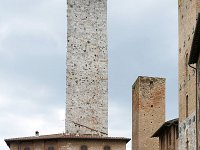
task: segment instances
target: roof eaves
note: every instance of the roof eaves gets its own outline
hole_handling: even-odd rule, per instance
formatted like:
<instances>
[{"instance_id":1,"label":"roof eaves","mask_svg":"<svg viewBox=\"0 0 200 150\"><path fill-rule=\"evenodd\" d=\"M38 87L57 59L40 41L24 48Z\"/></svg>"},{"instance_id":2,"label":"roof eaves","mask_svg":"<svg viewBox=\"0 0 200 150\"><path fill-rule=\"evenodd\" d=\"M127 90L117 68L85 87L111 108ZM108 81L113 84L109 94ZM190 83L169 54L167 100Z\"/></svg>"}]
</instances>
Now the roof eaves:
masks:
<instances>
[{"instance_id":1,"label":"roof eaves","mask_svg":"<svg viewBox=\"0 0 200 150\"><path fill-rule=\"evenodd\" d=\"M63 133L64 134L60 134L44 135L40 136L24 137L16 138L6 139L4 140L9 147L10 147L10 143L13 142L19 142L28 141L45 140L62 139L67 139L80 140L84 139L85 140L114 140L119 141L117 140L124 141L127 143L131 140L130 138L118 137L104 137L88 135L70 135Z\"/></svg>"},{"instance_id":2,"label":"roof eaves","mask_svg":"<svg viewBox=\"0 0 200 150\"><path fill-rule=\"evenodd\" d=\"M163 124L151 137L153 138L154 137L159 137L160 134L161 136L162 131L169 127L173 125L178 125L178 118L175 119L171 120L170 120L164 123Z\"/></svg>"}]
</instances>

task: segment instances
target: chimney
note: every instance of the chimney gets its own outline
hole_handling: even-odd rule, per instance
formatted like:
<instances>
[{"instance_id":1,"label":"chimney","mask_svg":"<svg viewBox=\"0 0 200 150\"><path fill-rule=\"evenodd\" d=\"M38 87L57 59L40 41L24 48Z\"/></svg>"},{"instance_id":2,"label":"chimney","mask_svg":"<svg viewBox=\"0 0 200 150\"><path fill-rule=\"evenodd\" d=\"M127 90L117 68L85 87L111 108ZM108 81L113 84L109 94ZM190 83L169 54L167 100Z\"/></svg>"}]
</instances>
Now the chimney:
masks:
<instances>
[{"instance_id":1,"label":"chimney","mask_svg":"<svg viewBox=\"0 0 200 150\"><path fill-rule=\"evenodd\" d=\"M39 137L39 131L35 131L35 136Z\"/></svg>"}]
</instances>

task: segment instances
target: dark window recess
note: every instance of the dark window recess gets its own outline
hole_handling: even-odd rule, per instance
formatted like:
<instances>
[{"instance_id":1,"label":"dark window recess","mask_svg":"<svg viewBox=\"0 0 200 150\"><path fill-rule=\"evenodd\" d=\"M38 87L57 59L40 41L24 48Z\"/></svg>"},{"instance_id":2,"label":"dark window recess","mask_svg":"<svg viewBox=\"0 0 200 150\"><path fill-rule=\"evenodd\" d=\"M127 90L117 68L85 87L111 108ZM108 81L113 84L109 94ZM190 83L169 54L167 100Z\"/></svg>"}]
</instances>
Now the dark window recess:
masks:
<instances>
[{"instance_id":1,"label":"dark window recess","mask_svg":"<svg viewBox=\"0 0 200 150\"><path fill-rule=\"evenodd\" d=\"M180 138L179 137L179 135L178 126L175 127L176 133L176 139Z\"/></svg>"},{"instance_id":2,"label":"dark window recess","mask_svg":"<svg viewBox=\"0 0 200 150\"><path fill-rule=\"evenodd\" d=\"M186 145L186 150L189 150L189 142L187 138Z\"/></svg>"},{"instance_id":3,"label":"dark window recess","mask_svg":"<svg viewBox=\"0 0 200 150\"><path fill-rule=\"evenodd\" d=\"M200 83L199 85L200 81L200 67L199 60L197 66L198 66L197 70L198 72L197 73L197 77L198 81L196 82L198 82L197 87L198 88L197 91L198 95L199 107L198 105L199 113L198 112L199 120L200 123L200 99L199 95L200 89Z\"/></svg>"},{"instance_id":4,"label":"dark window recess","mask_svg":"<svg viewBox=\"0 0 200 150\"><path fill-rule=\"evenodd\" d=\"M195 122L195 116L193 116L193 122Z\"/></svg>"},{"instance_id":5,"label":"dark window recess","mask_svg":"<svg viewBox=\"0 0 200 150\"><path fill-rule=\"evenodd\" d=\"M189 106L187 105L189 105L188 98L188 94L186 97L186 119L188 116L188 110Z\"/></svg>"},{"instance_id":6,"label":"dark window recess","mask_svg":"<svg viewBox=\"0 0 200 150\"><path fill-rule=\"evenodd\" d=\"M154 82L152 81L150 81L150 88L152 89L154 85Z\"/></svg>"},{"instance_id":7,"label":"dark window recess","mask_svg":"<svg viewBox=\"0 0 200 150\"><path fill-rule=\"evenodd\" d=\"M186 125L185 122L183 126L184 130L186 129Z\"/></svg>"},{"instance_id":8,"label":"dark window recess","mask_svg":"<svg viewBox=\"0 0 200 150\"><path fill-rule=\"evenodd\" d=\"M199 123L200 121L200 99L198 100L199 102L199 115L198 113L199 117Z\"/></svg>"},{"instance_id":9,"label":"dark window recess","mask_svg":"<svg viewBox=\"0 0 200 150\"><path fill-rule=\"evenodd\" d=\"M198 84L200 81L200 62L196 65L198 66L197 70L198 68L197 72ZM196 71L194 70L193 70L194 72Z\"/></svg>"},{"instance_id":10,"label":"dark window recess","mask_svg":"<svg viewBox=\"0 0 200 150\"><path fill-rule=\"evenodd\" d=\"M81 146L81 149L79 150L88 150L87 146L85 145Z\"/></svg>"},{"instance_id":11,"label":"dark window recess","mask_svg":"<svg viewBox=\"0 0 200 150\"><path fill-rule=\"evenodd\" d=\"M169 142L168 140L170 146L171 144L171 131L169 131L168 138Z\"/></svg>"},{"instance_id":12,"label":"dark window recess","mask_svg":"<svg viewBox=\"0 0 200 150\"><path fill-rule=\"evenodd\" d=\"M30 150L30 148L29 147L25 147L24 150Z\"/></svg>"},{"instance_id":13,"label":"dark window recess","mask_svg":"<svg viewBox=\"0 0 200 150\"><path fill-rule=\"evenodd\" d=\"M48 150L54 150L54 148L55 147L52 146L48 147Z\"/></svg>"},{"instance_id":14,"label":"dark window recess","mask_svg":"<svg viewBox=\"0 0 200 150\"><path fill-rule=\"evenodd\" d=\"M191 125L192 120L190 118L189 121L189 125Z\"/></svg>"},{"instance_id":15,"label":"dark window recess","mask_svg":"<svg viewBox=\"0 0 200 150\"><path fill-rule=\"evenodd\" d=\"M111 150L110 146L106 146L105 145L104 150Z\"/></svg>"},{"instance_id":16,"label":"dark window recess","mask_svg":"<svg viewBox=\"0 0 200 150\"><path fill-rule=\"evenodd\" d=\"M186 77L188 81L188 59L189 61L188 56L188 52L186 55L185 65L186 69Z\"/></svg>"}]
</instances>

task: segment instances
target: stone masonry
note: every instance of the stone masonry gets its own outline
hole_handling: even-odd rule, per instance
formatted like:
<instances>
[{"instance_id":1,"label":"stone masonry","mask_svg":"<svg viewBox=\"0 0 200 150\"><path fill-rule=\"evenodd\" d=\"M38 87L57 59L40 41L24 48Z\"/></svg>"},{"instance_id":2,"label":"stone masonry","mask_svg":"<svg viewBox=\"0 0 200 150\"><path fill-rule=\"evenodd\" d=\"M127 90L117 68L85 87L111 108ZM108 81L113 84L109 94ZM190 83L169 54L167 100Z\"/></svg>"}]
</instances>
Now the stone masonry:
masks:
<instances>
[{"instance_id":1,"label":"stone masonry","mask_svg":"<svg viewBox=\"0 0 200 150\"><path fill-rule=\"evenodd\" d=\"M195 150L196 148L196 89L195 84L196 76L195 69L190 68L188 64L193 36L194 35L197 16L200 6L200 0L179 0L179 55L179 150L188 150L186 149Z\"/></svg>"},{"instance_id":2,"label":"stone masonry","mask_svg":"<svg viewBox=\"0 0 200 150\"><path fill-rule=\"evenodd\" d=\"M142 77L138 77L132 88L132 105L133 109L132 114L133 118L132 123L133 127L132 128L132 149L135 150L159 150L159 139L157 138L151 138L151 137L165 121L165 80L164 78Z\"/></svg>"},{"instance_id":3,"label":"stone masonry","mask_svg":"<svg viewBox=\"0 0 200 150\"><path fill-rule=\"evenodd\" d=\"M35 136L29 137L23 137L19 138L7 139L5 141L8 146L9 146L10 150L126 150L126 144L131 140L127 138L110 137L90 136L86 136L80 135L82 136L76 136L64 134L53 134L51 135L45 135L39 136L33 137Z\"/></svg>"},{"instance_id":4,"label":"stone masonry","mask_svg":"<svg viewBox=\"0 0 200 150\"><path fill-rule=\"evenodd\" d=\"M107 44L107 0L67 0L67 14L68 27L67 32L68 32L67 43L67 97L66 106L67 104L66 113L66 133L73 134L90 134L102 136L107 136L108 130L108 67Z\"/></svg>"}]
</instances>

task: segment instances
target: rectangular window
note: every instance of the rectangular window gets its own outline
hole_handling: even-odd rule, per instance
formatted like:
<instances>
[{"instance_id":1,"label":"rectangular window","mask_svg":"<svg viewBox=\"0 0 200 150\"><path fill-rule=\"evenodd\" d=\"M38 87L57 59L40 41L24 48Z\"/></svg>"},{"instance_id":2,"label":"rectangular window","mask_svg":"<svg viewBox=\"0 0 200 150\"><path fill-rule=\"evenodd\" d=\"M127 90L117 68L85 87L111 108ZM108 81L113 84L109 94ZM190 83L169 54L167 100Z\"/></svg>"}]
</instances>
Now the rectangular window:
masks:
<instances>
[{"instance_id":1,"label":"rectangular window","mask_svg":"<svg viewBox=\"0 0 200 150\"><path fill-rule=\"evenodd\" d=\"M198 105L199 110L197 111L199 111L198 116L199 114L199 123L200 121L200 98L198 98L199 106Z\"/></svg>"},{"instance_id":2,"label":"rectangular window","mask_svg":"<svg viewBox=\"0 0 200 150\"><path fill-rule=\"evenodd\" d=\"M169 129L168 139L169 145L170 147L171 145L171 130Z\"/></svg>"},{"instance_id":3,"label":"rectangular window","mask_svg":"<svg viewBox=\"0 0 200 150\"><path fill-rule=\"evenodd\" d=\"M200 64L198 61L198 69L197 80L198 78L197 83L198 81L197 86L197 91L198 99L198 103L199 107L198 105L199 114L198 112L199 118L199 123L200 121L200 95L199 97L200 91Z\"/></svg>"},{"instance_id":4,"label":"rectangular window","mask_svg":"<svg viewBox=\"0 0 200 150\"><path fill-rule=\"evenodd\" d=\"M189 142L187 138L186 145L186 150L189 150Z\"/></svg>"},{"instance_id":5,"label":"rectangular window","mask_svg":"<svg viewBox=\"0 0 200 150\"><path fill-rule=\"evenodd\" d=\"M186 97L186 119L188 116L189 109L188 111L189 107L188 104L189 106L188 99L188 94Z\"/></svg>"},{"instance_id":6,"label":"rectangular window","mask_svg":"<svg viewBox=\"0 0 200 150\"><path fill-rule=\"evenodd\" d=\"M186 55L185 65L186 69L186 78L188 81L188 59L189 61L188 56L188 52Z\"/></svg>"},{"instance_id":7,"label":"rectangular window","mask_svg":"<svg viewBox=\"0 0 200 150\"><path fill-rule=\"evenodd\" d=\"M179 136L178 126L175 126L176 134L176 140L177 138L178 140Z\"/></svg>"}]
</instances>

